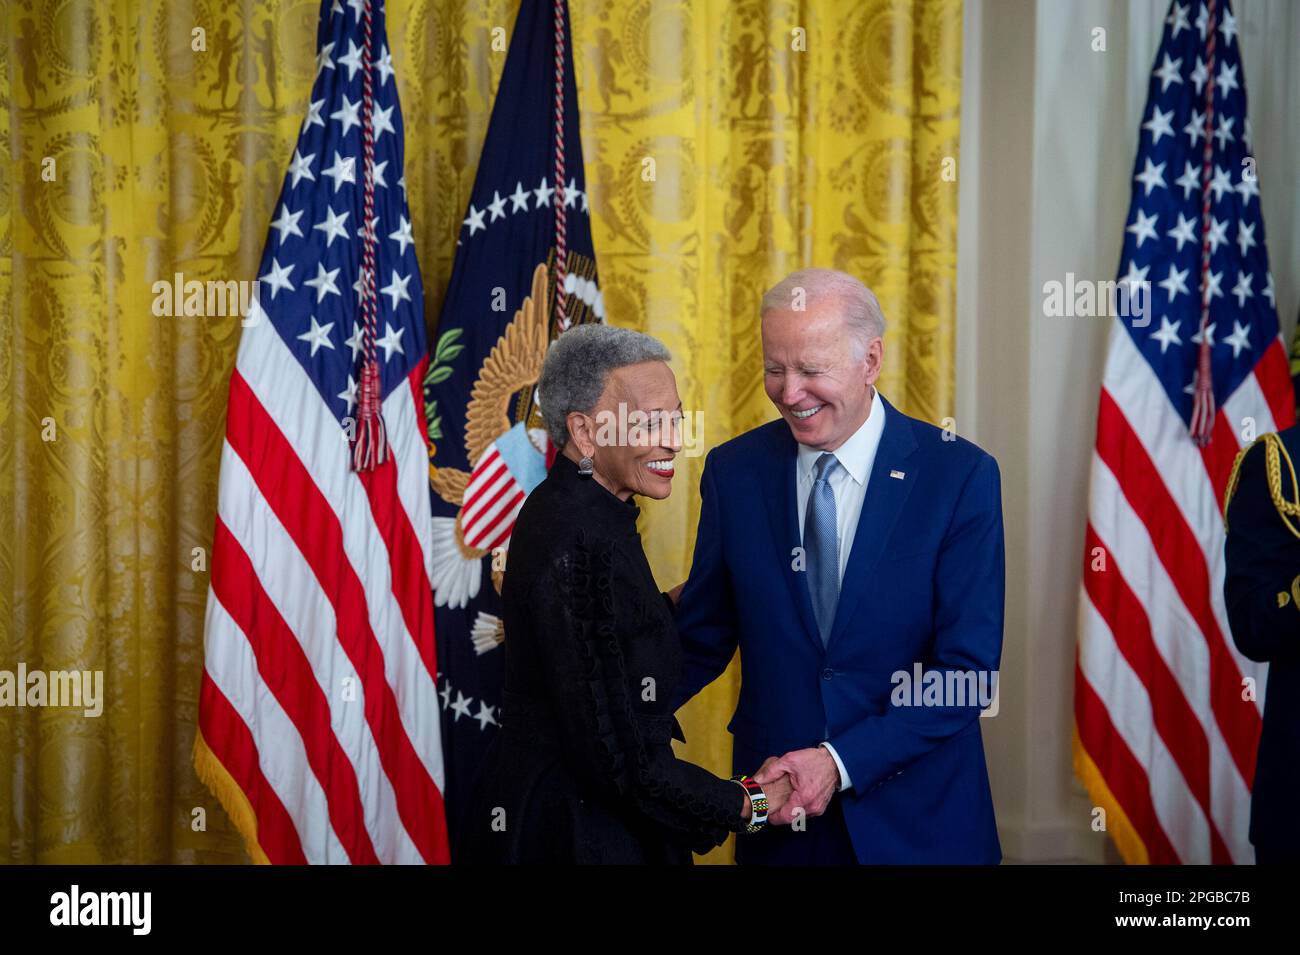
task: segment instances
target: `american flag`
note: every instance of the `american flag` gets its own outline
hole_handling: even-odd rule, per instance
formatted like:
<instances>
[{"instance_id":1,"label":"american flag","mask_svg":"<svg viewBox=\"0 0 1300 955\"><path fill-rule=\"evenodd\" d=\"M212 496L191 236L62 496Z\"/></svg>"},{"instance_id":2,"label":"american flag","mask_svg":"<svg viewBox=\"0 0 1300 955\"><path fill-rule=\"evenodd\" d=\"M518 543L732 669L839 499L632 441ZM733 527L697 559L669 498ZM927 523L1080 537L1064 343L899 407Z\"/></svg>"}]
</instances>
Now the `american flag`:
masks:
<instances>
[{"instance_id":1,"label":"american flag","mask_svg":"<svg viewBox=\"0 0 1300 955\"><path fill-rule=\"evenodd\" d=\"M1249 131L1237 22L1227 0L1173 2L1166 20L1141 125L1118 284L1150 290L1146 316L1114 319L1102 386L1091 482L1076 673L1074 764L1096 806L1106 809L1106 828L1129 863L1242 863L1254 861L1248 838L1249 802L1262 716L1265 667L1243 658L1232 643L1222 595L1225 535L1220 507L1235 455L1257 435L1293 424L1294 409L1284 346L1280 338Z\"/></svg>"},{"instance_id":2,"label":"american flag","mask_svg":"<svg viewBox=\"0 0 1300 955\"><path fill-rule=\"evenodd\" d=\"M423 300L403 177L403 124L379 0L323 0L317 38L317 71L307 112L277 204L230 383L227 431L222 453L195 763L260 863L446 863L448 848L442 796L444 781L430 583L431 541L422 381L427 363ZM375 361L375 407L387 433L368 466L352 457L366 397L362 380L369 359ZM373 303L373 335L365 327L367 294Z\"/></svg>"}]
</instances>

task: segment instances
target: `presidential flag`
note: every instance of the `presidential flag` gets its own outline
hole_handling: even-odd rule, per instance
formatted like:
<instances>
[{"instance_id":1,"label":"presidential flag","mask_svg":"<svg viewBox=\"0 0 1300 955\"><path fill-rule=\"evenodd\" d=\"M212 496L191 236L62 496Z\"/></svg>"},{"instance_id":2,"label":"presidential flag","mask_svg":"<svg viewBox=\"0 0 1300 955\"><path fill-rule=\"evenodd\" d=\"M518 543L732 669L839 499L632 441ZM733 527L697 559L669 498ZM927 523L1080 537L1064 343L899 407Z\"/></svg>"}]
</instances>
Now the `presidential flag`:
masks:
<instances>
[{"instance_id":1,"label":"presidential flag","mask_svg":"<svg viewBox=\"0 0 1300 955\"><path fill-rule=\"evenodd\" d=\"M380 0L323 0L317 38L317 72L308 110L280 193L230 383L227 431L222 453L195 764L199 775L220 799L256 861L276 863L440 863L448 861L430 574L432 555L422 383L427 363L422 291L405 193L402 120Z\"/></svg>"},{"instance_id":2,"label":"presidential flag","mask_svg":"<svg viewBox=\"0 0 1300 955\"><path fill-rule=\"evenodd\" d=\"M1252 156L1237 22L1227 0L1176 2L1169 9L1141 124L1119 277L1131 307L1113 321L1101 393L1091 482L1076 672L1074 766L1103 816L1097 816L1129 863L1245 863L1255 859L1248 838L1250 793L1262 718L1265 667L1242 657L1231 640L1223 599L1225 533L1221 509L1235 456L1259 434L1293 424L1294 404L1276 312L1260 207L1260 175Z\"/></svg>"},{"instance_id":3,"label":"presidential flag","mask_svg":"<svg viewBox=\"0 0 1300 955\"><path fill-rule=\"evenodd\" d=\"M545 477L549 451L534 390L548 342L568 326L603 319L604 307L597 280L584 176L566 0L522 0L458 243L427 379L434 544L433 584L436 607L449 811L453 824L478 762L499 723L503 674L503 629L499 592L514 521L527 494Z\"/></svg>"}]
</instances>

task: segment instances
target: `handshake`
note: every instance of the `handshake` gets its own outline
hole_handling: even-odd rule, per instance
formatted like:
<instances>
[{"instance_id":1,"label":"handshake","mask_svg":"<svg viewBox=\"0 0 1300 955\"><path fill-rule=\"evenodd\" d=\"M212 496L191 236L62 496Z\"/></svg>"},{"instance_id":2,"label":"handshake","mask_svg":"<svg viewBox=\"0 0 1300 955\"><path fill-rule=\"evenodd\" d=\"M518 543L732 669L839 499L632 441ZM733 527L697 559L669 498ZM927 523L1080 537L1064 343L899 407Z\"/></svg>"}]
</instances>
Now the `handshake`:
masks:
<instances>
[{"instance_id":1,"label":"handshake","mask_svg":"<svg viewBox=\"0 0 1300 955\"><path fill-rule=\"evenodd\" d=\"M791 751L780 757L769 757L752 776L762 786L768 802L768 823L774 825L789 825L800 813L805 817L822 816L841 783L837 764L827 748L819 747Z\"/></svg>"}]
</instances>

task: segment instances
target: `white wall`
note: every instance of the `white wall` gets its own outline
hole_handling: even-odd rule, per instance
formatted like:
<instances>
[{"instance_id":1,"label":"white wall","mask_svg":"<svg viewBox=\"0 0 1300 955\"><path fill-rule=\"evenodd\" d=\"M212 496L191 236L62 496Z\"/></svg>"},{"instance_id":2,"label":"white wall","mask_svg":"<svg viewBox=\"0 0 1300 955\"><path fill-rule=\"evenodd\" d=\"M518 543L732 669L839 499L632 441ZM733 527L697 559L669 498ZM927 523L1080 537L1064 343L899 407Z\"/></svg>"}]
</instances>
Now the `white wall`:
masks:
<instances>
[{"instance_id":1,"label":"white wall","mask_svg":"<svg viewBox=\"0 0 1300 955\"><path fill-rule=\"evenodd\" d=\"M957 429L993 453L1001 463L1007 540L1008 602L999 717L986 721L985 740L1007 861L1117 861L1113 848L1089 828L1089 806L1071 768L1073 672L1088 470L1108 325L1105 319L1045 317L1042 306L1043 283L1066 278L1115 279L1131 188L1130 179L1147 87L1168 3L1155 0L966 0L958 274ZM1292 0L1235 0L1269 249L1281 321L1288 340L1300 298L1300 3ZM1092 52L1093 29L1106 29L1106 52Z\"/></svg>"}]
</instances>

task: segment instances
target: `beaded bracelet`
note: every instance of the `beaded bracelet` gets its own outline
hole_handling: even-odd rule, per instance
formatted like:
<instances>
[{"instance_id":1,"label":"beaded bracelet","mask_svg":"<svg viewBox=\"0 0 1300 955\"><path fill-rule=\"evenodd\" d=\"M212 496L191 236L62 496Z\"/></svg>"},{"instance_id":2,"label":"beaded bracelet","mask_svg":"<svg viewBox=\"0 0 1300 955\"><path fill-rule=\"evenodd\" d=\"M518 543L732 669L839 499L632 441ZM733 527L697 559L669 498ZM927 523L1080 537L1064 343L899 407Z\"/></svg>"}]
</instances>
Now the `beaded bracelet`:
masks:
<instances>
[{"instance_id":1,"label":"beaded bracelet","mask_svg":"<svg viewBox=\"0 0 1300 955\"><path fill-rule=\"evenodd\" d=\"M742 774L732 777L748 794L751 807L751 815L746 830L750 833L755 833L762 829L767 821L767 815L768 805L766 796L760 784L750 776Z\"/></svg>"}]
</instances>

